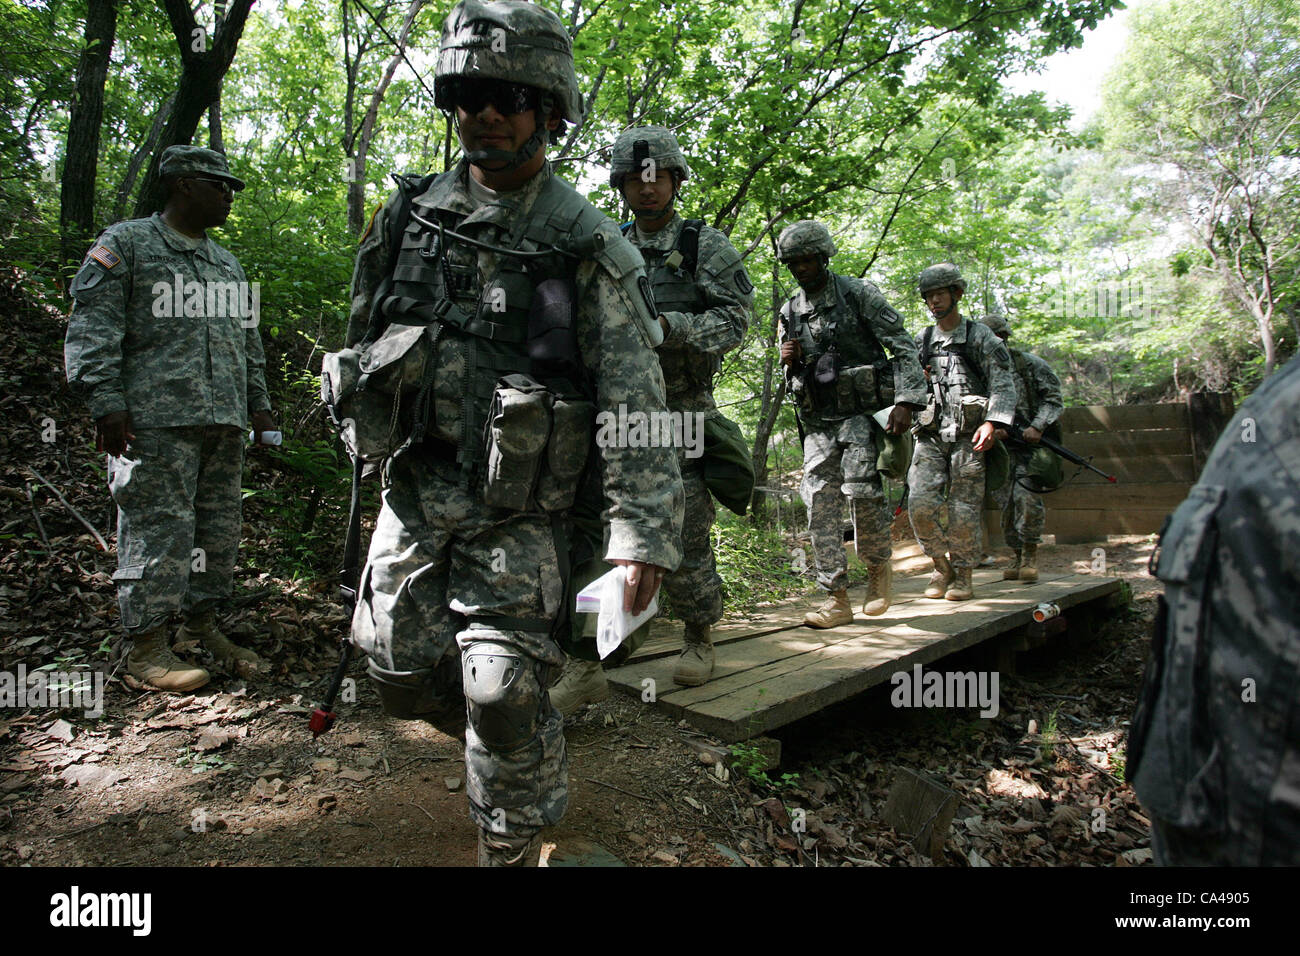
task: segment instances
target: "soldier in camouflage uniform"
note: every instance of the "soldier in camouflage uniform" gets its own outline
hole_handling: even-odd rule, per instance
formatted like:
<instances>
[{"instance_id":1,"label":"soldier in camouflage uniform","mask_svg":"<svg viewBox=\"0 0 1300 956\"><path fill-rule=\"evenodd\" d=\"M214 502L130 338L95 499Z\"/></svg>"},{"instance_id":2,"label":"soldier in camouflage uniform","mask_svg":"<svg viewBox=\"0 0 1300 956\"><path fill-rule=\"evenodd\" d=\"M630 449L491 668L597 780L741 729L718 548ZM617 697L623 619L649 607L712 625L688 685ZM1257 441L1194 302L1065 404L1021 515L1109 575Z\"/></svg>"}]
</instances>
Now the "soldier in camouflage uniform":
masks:
<instances>
[{"instance_id":1,"label":"soldier in camouflage uniform","mask_svg":"<svg viewBox=\"0 0 1300 956\"><path fill-rule=\"evenodd\" d=\"M1032 450L1018 446L1011 450L1011 470L1007 483L994 494L1003 509L1002 523L1005 541L1015 552L1013 563L1003 571L1003 580L1038 581L1036 554L1045 520L1045 508L1041 496L1027 487L1027 476ZM1040 441L1045 430L1058 421L1064 409L1060 381L1045 361L1029 352L1008 347L1016 375L1017 397L1016 416L1025 423L1022 432L1025 442L1034 445ZM1006 344L1012 332L1007 319L999 313L990 313L980 320ZM1006 431L998 428L994 434L1002 441L1008 437Z\"/></svg>"},{"instance_id":2,"label":"soldier in camouflage uniform","mask_svg":"<svg viewBox=\"0 0 1300 956\"><path fill-rule=\"evenodd\" d=\"M1300 866L1300 603L1300 415L1300 362L1294 359L1257 389L1223 432L1192 491L1163 528L1154 568L1166 589L1158 605L1152 651L1128 743L1127 773L1151 821L1155 863L1176 866Z\"/></svg>"},{"instance_id":3,"label":"soldier in camouflage uniform","mask_svg":"<svg viewBox=\"0 0 1300 956\"><path fill-rule=\"evenodd\" d=\"M644 257L664 338L657 350L665 381L669 411L702 419L719 415L712 392L712 381L724 354L740 345L749 323L753 289L739 255L723 233L701 222L684 220L674 207L680 187L690 169L674 135L664 127L650 126L625 130L614 143L609 182L629 205L636 219L623 230ZM717 573L710 532L715 519L715 504L704 482L702 457L683 446L677 449L686 502L680 567L664 579L663 586L685 626L685 646L672 674L675 684L698 686L708 681L715 664L710 627L723 616L722 581ZM561 681L552 691L552 701L565 715L608 696L608 688L600 664L571 658Z\"/></svg>"},{"instance_id":4,"label":"soldier in camouflage uniform","mask_svg":"<svg viewBox=\"0 0 1300 956\"><path fill-rule=\"evenodd\" d=\"M553 330L574 340L570 379L590 378L595 408L664 413L664 382L653 349L662 336L651 310L641 257L613 224L551 172L544 146L584 113L568 33L554 12L517 0L461 0L445 20L435 75L435 100L455 121L466 158L412 192L394 268L389 266L389 238L404 197L401 189L378 211L359 248L347 342L363 340L380 316L394 329L415 325L432 330L424 381L432 383L432 407L388 467L386 491L358 592L352 632L391 711L413 710L447 668L459 666L469 718L465 732L467 793L479 834L480 865L536 865L542 827L558 822L567 806L567 763L561 718L546 693L565 661L554 627L563 596L556 517L565 505L543 500L541 479L517 478L542 461L565 468L597 457L590 414L577 426L558 409L580 407L580 397L557 392L540 405L519 390L543 371L532 350ZM664 573L678 565L682 495L675 454L669 447L601 447L599 453L608 537L606 560L629 568L624 607L638 612L650 602ZM544 254L529 260L508 253L511 249Z\"/></svg>"},{"instance_id":5,"label":"soldier in camouflage uniform","mask_svg":"<svg viewBox=\"0 0 1300 956\"><path fill-rule=\"evenodd\" d=\"M256 293L233 255L206 236L206 230L224 224L241 181L230 173L223 154L195 147L173 145L162 156L159 170L169 193L163 213L110 226L98 238L71 284L73 307L64 350L68 380L85 395L96 426L98 450L108 452L109 488L118 507L118 569L115 573L122 624L132 642L127 672L146 685L169 691L190 691L208 682L208 671L179 661L171 651L167 626L173 614L185 616L177 638L200 641L217 659L257 665L258 655L229 641L215 626L214 606L231 593L240 532L241 482L245 430L251 421L260 444L262 433L274 429L264 374L264 356L258 330Z\"/></svg>"},{"instance_id":6,"label":"soldier in camouflage uniform","mask_svg":"<svg viewBox=\"0 0 1300 956\"><path fill-rule=\"evenodd\" d=\"M853 622L853 612L847 597L847 565L842 530L844 496L848 495L858 557L868 565L869 584L863 610L868 615L883 614L892 598L891 515L876 465L881 437L871 415L892 404L887 430L898 435L910 427L913 410L924 407L925 388L914 342L904 328L902 317L888 305L877 286L865 280L836 275L827 266L836 249L826 227L805 219L786 228L778 238L778 255L801 286L781 310L781 360L796 403L803 436L804 470L801 493L807 507L818 585L829 595L821 607L805 616L805 624L825 629Z\"/></svg>"},{"instance_id":7,"label":"soldier in camouflage uniform","mask_svg":"<svg viewBox=\"0 0 1300 956\"><path fill-rule=\"evenodd\" d=\"M937 323L917 335L917 343L931 390L930 402L916 422L917 445L909 473L909 515L916 538L935 566L924 596L958 601L973 598L972 569L979 561L982 530L981 512L985 489L984 452L993 446L996 425L1013 423L1017 395L1007 347L984 325L963 318L956 307L967 286L955 264L943 263L924 268L919 279L919 292Z\"/></svg>"}]
</instances>

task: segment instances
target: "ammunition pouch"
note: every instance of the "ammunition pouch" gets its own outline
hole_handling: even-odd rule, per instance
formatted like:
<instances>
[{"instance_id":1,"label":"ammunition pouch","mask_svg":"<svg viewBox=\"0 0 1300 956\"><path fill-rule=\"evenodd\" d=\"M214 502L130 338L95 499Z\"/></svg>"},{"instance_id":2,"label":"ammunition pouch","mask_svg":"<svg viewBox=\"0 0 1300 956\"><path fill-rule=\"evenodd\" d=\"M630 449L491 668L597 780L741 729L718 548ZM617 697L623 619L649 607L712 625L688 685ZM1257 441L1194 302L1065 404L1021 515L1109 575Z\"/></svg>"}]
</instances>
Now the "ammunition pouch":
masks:
<instances>
[{"instance_id":1,"label":"ammunition pouch","mask_svg":"<svg viewBox=\"0 0 1300 956\"><path fill-rule=\"evenodd\" d=\"M988 403L987 397L978 395L964 395L961 400L958 435L964 437L972 435L984 423L987 411Z\"/></svg>"},{"instance_id":2,"label":"ammunition pouch","mask_svg":"<svg viewBox=\"0 0 1300 956\"><path fill-rule=\"evenodd\" d=\"M894 381L890 362L849 367L843 367L841 355L832 349L808 361L801 375L796 377L798 385L792 380L792 388L802 412L813 417L845 418L853 415L873 413L894 403Z\"/></svg>"},{"instance_id":3,"label":"ammunition pouch","mask_svg":"<svg viewBox=\"0 0 1300 956\"><path fill-rule=\"evenodd\" d=\"M365 461L381 461L390 456L410 438L422 436L432 378L434 333L431 327L391 324L375 342L325 355L322 363L321 390L322 399L350 455Z\"/></svg>"},{"instance_id":4,"label":"ammunition pouch","mask_svg":"<svg viewBox=\"0 0 1300 956\"><path fill-rule=\"evenodd\" d=\"M594 420L594 406L586 401L560 397L527 375L513 373L498 380L487 421L483 499L488 506L518 511L564 511L572 506L590 450Z\"/></svg>"}]
</instances>

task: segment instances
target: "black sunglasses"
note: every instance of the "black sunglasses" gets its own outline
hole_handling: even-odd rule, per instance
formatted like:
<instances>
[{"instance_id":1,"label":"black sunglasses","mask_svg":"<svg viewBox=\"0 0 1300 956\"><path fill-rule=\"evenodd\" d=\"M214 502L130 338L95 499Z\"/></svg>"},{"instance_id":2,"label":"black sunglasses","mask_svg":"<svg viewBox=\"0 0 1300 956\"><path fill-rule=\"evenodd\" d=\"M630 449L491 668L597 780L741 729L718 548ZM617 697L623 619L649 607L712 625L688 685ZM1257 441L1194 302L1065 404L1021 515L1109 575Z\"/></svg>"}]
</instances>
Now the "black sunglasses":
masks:
<instances>
[{"instance_id":1,"label":"black sunglasses","mask_svg":"<svg viewBox=\"0 0 1300 956\"><path fill-rule=\"evenodd\" d=\"M512 115L539 109L541 104L541 90L533 86L497 80L469 80L458 78L449 81L446 85L447 98L451 107L458 107L471 114L478 113L490 103L501 115Z\"/></svg>"},{"instance_id":2,"label":"black sunglasses","mask_svg":"<svg viewBox=\"0 0 1300 956\"><path fill-rule=\"evenodd\" d=\"M225 194L233 196L234 190L232 184L227 181L207 178L195 177L189 177L196 181L210 184Z\"/></svg>"}]
</instances>

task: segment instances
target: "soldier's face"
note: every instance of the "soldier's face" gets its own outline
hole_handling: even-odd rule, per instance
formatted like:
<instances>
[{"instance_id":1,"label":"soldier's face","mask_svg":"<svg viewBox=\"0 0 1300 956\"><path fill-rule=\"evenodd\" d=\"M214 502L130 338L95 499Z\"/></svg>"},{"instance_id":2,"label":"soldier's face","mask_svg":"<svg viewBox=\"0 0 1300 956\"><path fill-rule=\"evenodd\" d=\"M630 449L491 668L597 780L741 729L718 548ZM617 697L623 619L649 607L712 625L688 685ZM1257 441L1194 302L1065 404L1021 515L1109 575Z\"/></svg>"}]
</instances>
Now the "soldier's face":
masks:
<instances>
[{"instance_id":1,"label":"soldier's face","mask_svg":"<svg viewBox=\"0 0 1300 956\"><path fill-rule=\"evenodd\" d=\"M640 173L634 171L623 178L623 194L629 206L634 212L639 211L660 212L666 208L673 198L674 188L674 178L670 170L656 169L654 177L649 177L650 169Z\"/></svg>"},{"instance_id":2,"label":"soldier's face","mask_svg":"<svg viewBox=\"0 0 1300 956\"><path fill-rule=\"evenodd\" d=\"M496 102L489 101L473 112L458 104L456 108L462 145L466 152L489 149L513 152L520 150L536 130L537 110L529 109L518 112L502 112L502 108L511 109L510 103L500 108ZM558 127L560 119L559 115L553 114L547 121L547 128L553 130ZM542 156L545 150L539 150L537 155Z\"/></svg>"},{"instance_id":3,"label":"soldier's face","mask_svg":"<svg viewBox=\"0 0 1300 956\"><path fill-rule=\"evenodd\" d=\"M951 311L960 295L960 291L949 288L934 289L925 293L923 297L928 309L935 318L943 318Z\"/></svg>"},{"instance_id":4,"label":"soldier's face","mask_svg":"<svg viewBox=\"0 0 1300 956\"><path fill-rule=\"evenodd\" d=\"M792 275L801 287L808 291L815 291L824 283L823 264L821 256L811 254L792 257L785 263Z\"/></svg>"},{"instance_id":5,"label":"soldier's face","mask_svg":"<svg viewBox=\"0 0 1300 956\"><path fill-rule=\"evenodd\" d=\"M216 227L224 224L228 218L232 208L234 192L228 183L208 177L195 177L185 179L192 217L205 228Z\"/></svg>"}]
</instances>

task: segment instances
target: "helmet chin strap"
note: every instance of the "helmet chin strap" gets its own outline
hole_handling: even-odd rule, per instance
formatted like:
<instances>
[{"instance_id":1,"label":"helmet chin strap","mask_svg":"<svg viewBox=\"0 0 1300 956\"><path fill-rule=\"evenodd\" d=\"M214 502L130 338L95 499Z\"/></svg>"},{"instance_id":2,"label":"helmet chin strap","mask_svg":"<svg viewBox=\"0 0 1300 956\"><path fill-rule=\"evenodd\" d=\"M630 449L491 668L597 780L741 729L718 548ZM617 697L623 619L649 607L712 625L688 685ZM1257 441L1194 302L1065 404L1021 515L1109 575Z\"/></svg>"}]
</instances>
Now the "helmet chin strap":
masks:
<instances>
[{"instance_id":1,"label":"helmet chin strap","mask_svg":"<svg viewBox=\"0 0 1300 956\"><path fill-rule=\"evenodd\" d=\"M657 221L665 218L673 214L676 200L679 194L676 178L674 172L674 187L672 195L664 209L658 211L646 209L633 209L632 212L635 219L640 220Z\"/></svg>"},{"instance_id":2,"label":"helmet chin strap","mask_svg":"<svg viewBox=\"0 0 1300 956\"><path fill-rule=\"evenodd\" d=\"M935 316L936 321L941 321L947 318L956 309L957 298L952 295L950 287L950 306L940 314Z\"/></svg>"},{"instance_id":3,"label":"helmet chin strap","mask_svg":"<svg viewBox=\"0 0 1300 956\"><path fill-rule=\"evenodd\" d=\"M548 94L543 96L540 106L535 112L535 130L518 150L504 150L492 148L480 149L466 152L466 160L472 165L478 166L488 172L500 173L513 171L528 163L547 140L548 134L546 119L550 116L554 102L554 97ZM460 135L459 122L456 122L458 138Z\"/></svg>"}]
</instances>

